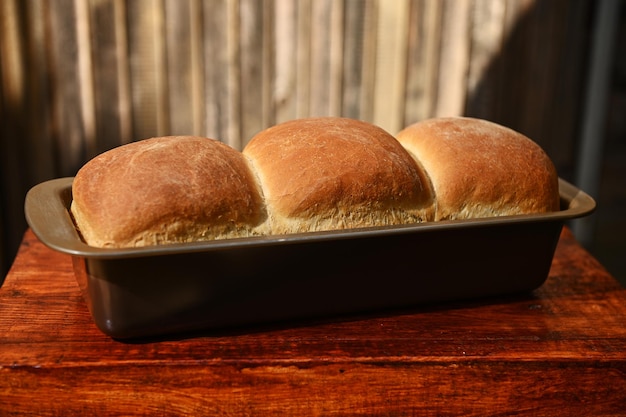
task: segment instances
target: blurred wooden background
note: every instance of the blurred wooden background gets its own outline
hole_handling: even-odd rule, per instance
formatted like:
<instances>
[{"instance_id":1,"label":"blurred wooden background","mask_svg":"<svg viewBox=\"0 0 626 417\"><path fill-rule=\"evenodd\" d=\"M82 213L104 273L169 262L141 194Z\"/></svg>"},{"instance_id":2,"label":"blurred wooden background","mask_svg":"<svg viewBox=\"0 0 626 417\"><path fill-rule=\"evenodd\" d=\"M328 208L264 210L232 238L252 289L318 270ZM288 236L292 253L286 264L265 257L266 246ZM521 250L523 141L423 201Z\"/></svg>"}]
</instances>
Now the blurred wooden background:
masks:
<instances>
[{"instance_id":1,"label":"blurred wooden background","mask_svg":"<svg viewBox=\"0 0 626 417\"><path fill-rule=\"evenodd\" d=\"M47 179L73 175L86 160L114 146L158 135L193 134L216 138L240 149L254 133L277 122L312 115L339 115L371 121L394 133L411 122L433 116L466 115L489 119L519 130L539 142L554 160L562 177L571 180L575 164L594 2L584 0L129 0L2 0L0 4L0 270L6 273L24 230L23 201L28 188Z\"/></svg>"}]
</instances>

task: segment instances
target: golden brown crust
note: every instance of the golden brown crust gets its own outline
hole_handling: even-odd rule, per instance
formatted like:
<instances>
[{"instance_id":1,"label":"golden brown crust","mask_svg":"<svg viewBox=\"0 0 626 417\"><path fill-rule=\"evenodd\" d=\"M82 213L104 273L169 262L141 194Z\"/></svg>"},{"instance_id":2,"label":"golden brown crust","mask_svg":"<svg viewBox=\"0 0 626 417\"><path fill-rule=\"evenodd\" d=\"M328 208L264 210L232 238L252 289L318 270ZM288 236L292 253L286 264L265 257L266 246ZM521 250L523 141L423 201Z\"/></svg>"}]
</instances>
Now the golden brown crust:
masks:
<instances>
[{"instance_id":1,"label":"golden brown crust","mask_svg":"<svg viewBox=\"0 0 626 417\"><path fill-rule=\"evenodd\" d=\"M525 136L508 128L485 120L458 117L425 120L409 126L395 136L420 163L428 174L434 190L437 208L435 220L457 219L546 212L559 210L558 176L551 160L537 144Z\"/></svg>"},{"instance_id":2,"label":"golden brown crust","mask_svg":"<svg viewBox=\"0 0 626 417\"><path fill-rule=\"evenodd\" d=\"M71 211L81 233L88 244L100 247L127 247L253 235L265 218L263 202L255 179L241 153L216 140L190 136L172 136L148 139L118 147L96 157L82 167L75 177L72 188L73 196Z\"/></svg>"},{"instance_id":3,"label":"golden brown crust","mask_svg":"<svg viewBox=\"0 0 626 417\"><path fill-rule=\"evenodd\" d=\"M394 137L379 127L359 120L334 117L320 117L288 121L264 130L251 139L243 152L251 161L263 189L273 233L286 233L417 222L430 220L432 213L432 195L423 174L417 165Z\"/></svg>"}]
</instances>

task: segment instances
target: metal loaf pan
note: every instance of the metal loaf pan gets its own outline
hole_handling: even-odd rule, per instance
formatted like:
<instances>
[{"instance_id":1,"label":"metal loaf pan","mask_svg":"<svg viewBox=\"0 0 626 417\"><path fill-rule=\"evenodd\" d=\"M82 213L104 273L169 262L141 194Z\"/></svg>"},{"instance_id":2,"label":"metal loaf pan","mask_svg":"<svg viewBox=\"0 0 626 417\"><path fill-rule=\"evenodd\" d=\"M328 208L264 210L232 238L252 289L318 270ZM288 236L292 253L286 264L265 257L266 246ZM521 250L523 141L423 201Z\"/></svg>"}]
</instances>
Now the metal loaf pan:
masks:
<instances>
[{"instance_id":1,"label":"metal loaf pan","mask_svg":"<svg viewBox=\"0 0 626 417\"><path fill-rule=\"evenodd\" d=\"M25 215L30 227L43 243L53 249L72 256L75 274L95 322L104 333L115 338L136 338L280 321L345 315L433 303L529 292L541 286L546 280L562 227L569 220L590 214L596 207L593 198L560 179L561 210L554 213L427 223L388 227L238 239L125 249L107 249L90 247L82 241L69 214L72 178L61 178L39 184L30 190L25 201Z\"/></svg>"}]
</instances>

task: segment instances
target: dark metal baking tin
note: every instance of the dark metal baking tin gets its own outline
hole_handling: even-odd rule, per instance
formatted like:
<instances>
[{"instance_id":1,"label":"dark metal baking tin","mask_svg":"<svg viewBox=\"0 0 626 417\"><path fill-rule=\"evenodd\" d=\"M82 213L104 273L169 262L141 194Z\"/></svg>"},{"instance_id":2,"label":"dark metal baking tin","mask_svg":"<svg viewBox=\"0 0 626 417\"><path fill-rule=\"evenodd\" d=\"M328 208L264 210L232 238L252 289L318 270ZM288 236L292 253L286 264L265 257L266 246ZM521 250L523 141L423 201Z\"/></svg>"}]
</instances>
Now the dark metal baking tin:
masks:
<instances>
[{"instance_id":1,"label":"dark metal baking tin","mask_svg":"<svg viewBox=\"0 0 626 417\"><path fill-rule=\"evenodd\" d=\"M596 208L592 197L560 179L561 211L552 213L428 223L388 227L249 238L125 249L92 248L82 241L69 214L72 178L61 178L39 184L30 190L25 200L25 213L28 223L38 238L48 247L72 256L75 274L95 322L104 333L115 338L134 338L288 320L325 317L432 303L529 292L541 286L546 280L562 227L566 221L590 214Z\"/></svg>"}]
</instances>

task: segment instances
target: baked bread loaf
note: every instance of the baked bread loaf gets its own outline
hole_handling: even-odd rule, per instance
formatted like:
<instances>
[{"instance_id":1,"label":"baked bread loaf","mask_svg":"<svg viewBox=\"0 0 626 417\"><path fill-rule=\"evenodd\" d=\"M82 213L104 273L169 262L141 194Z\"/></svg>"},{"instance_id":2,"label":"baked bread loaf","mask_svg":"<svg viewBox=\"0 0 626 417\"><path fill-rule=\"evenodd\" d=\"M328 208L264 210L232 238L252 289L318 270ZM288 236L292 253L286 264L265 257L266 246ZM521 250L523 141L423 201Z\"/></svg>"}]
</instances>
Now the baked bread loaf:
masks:
<instances>
[{"instance_id":1,"label":"baked bread loaf","mask_svg":"<svg viewBox=\"0 0 626 417\"><path fill-rule=\"evenodd\" d=\"M272 234L279 234L422 222L432 220L433 212L433 197L424 173L406 151L393 136L381 128L369 123L352 119L332 117L318 117L285 122L269 128L255 135L243 150L243 154L251 161L263 191Z\"/></svg>"},{"instance_id":2,"label":"baked bread loaf","mask_svg":"<svg viewBox=\"0 0 626 417\"><path fill-rule=\"evenodd\" d=\"M443 220L550 212L559 209L558 175L552 161L536 143L520 133L495 123L479 119L463 117L426 119L407 127L396 135L401 144L410 152L428 174L436 199L435 221Z\"/></svg>"},{"instance_id":3,"label":"baked bread loaf","mask_svg":"<svg viewBox=\"0 0 626 417\"><path fill-rule=\"evenodd\" d=\"M249 169L247 161L240 152L216 140L190 136L173 136L148 139L117 147L94 158L80 169L74 179L72 187L73 200L69 209L86 244L98 247L127 247L239 237L257 234L265 221L264 203L254 176Z\"/></svg>"},{"instance_id":4,"label":"baked bread loaf","mask_svg":"<svg viewBox=\"0 0 626 417\"><path fill-rule=\"evenodd\" d=\"M81 168L73 181L71 214L86 243L98 247L129 247L252 236L391 225L466 218L548 212L559 209L558 177L551 161L539 146L520 133L487 121L469 118L441 118L422 121L405 128L395 137L373 124L352 119L333 117L319 117L288 121L258 132L241 152L216 140L191 136L176 136L147 139L118 147L95 157Z\"/></svg>"}]
</instances>

